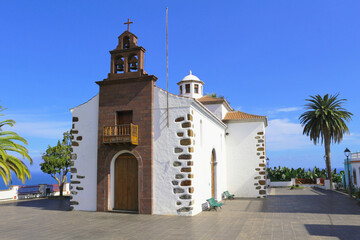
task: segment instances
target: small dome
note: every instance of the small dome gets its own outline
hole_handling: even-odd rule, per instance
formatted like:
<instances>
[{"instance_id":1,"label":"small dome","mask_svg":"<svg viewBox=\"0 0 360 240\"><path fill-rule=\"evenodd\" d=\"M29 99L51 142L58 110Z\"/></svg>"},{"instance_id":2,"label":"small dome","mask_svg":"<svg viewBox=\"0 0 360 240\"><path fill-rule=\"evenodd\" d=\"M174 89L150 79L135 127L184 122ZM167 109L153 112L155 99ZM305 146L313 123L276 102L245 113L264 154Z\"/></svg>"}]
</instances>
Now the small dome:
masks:
<instances>
[{"instance_id":1,"label":"small dome","mask_svg":"<svg viewBox=\"0 0 360 240\"><path fill-rule=\"evenodd\" d=\"M203 95L203 88L204 82L201 81L197 76L193 75L192 74L191 70L190 69L190 74L183 78L181 81L177 83L179 86L179 96L181 96L193 98L197 99L202 97Z\"/></svg>"},{"instance_id":2,"label":"small dome","mask_svg":"<svg viewBox=\"0 0 360 240\"><path fill-rule=\"evenodd\" d=\"M200 80L197 76L193 75L192 76L192 72L190 69L190 74L186 76L182 79L182 81L186 81L193 80L200 81Z\"/></svg>"}]
</instances>

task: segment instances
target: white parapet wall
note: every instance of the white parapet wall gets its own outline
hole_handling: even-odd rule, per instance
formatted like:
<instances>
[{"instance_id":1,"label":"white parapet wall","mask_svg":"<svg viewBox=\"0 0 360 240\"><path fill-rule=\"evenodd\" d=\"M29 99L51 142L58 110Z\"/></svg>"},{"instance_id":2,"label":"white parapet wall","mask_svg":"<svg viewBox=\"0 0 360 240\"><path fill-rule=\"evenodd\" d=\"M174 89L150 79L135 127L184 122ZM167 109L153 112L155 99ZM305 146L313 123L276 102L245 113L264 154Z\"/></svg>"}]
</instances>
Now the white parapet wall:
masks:
<instances>
[{"instance_id":1,"label":"white parapet wall","mask_svg":"<svg viewBox=\"0 0 360 240\"><path fill-rule=\"evenodd\" d=\"M269 181L271 180L267 179L267 186L272 187L290 187L296 185L295 182L296 179L292 177L291 181ZM317 179L317 184L299 184L300 186L305 187L315 187L327 190L331 189L330 188L330 180L324 180L324 185L320 184L320 178Z\"/></svg>"},{"instance_id":2,"label":"white parapet wall","mask_svg":"<svg viewBox=\"0 0 360 240\"><path fill-rule=\"evenodd\" d=\"M292 178L291 181L272 181L268 180L268 185L271 187L290 187L294 185L295 185L295 178Z\"/></svg>"},{"instance_id":3,"label":"white parapet wall","mask_svg":"<svg viewBox=\"0 0 360 240\"><path fill-rule=\"evenodd\" d=\"M19 186L15 185L14 186L10 186L8 190L0 190L0 201L18 200L18 190Z\"/></svg>"}]
</instances>

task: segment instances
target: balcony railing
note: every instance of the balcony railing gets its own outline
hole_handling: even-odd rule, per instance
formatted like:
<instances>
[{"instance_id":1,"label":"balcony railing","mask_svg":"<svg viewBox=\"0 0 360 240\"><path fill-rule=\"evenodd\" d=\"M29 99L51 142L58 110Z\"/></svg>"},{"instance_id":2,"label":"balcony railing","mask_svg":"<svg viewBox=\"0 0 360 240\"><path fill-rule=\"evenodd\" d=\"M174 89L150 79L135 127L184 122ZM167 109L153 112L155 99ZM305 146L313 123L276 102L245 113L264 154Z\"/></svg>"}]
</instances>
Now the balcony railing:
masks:
<instances>
[{"instance_id":1,"label":"balcony railing","mask_svg":"<svg viewBox=\"0 0 360 240\"><path fill-rule=\"evenodd\" d=\"M360 152L354 152L356 153L351 153L351 159L352 161L359 160L360 160Z\"/></svg>"},{"instance_id":2,"label":"balcony railing","mask_svg":"<svg viewBox=\"0 0 360 240\"><path fill-rule=\"evenodd\" d=\"M103 133L103 143L108 144L115 144L130 143L134 145L138 145L138 125L130 124L125 124L121 125L109 126L104 126Z\"/></svg>"}]
</instances>

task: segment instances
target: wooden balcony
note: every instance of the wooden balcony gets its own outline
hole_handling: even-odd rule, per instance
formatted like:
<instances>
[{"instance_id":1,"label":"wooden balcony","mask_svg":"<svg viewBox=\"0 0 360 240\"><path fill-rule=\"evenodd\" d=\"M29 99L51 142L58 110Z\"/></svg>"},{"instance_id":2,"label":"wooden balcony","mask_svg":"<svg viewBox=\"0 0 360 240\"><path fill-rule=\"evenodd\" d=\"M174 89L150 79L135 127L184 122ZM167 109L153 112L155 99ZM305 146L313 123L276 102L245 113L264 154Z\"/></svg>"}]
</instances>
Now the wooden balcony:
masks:
<instances>
[{"instance_id":1,"label":"wooden balcony","mask_svg":"<svg viewBox=\"0 0 360 240\"><path fill-rule=\"evenodd\" d=\"M130 124L123 124L125 125L104 126L103 131L103 143L106 144L120 144L129 143L134 145L138 145L138 125Z\"/></svg>"}]
</instances>

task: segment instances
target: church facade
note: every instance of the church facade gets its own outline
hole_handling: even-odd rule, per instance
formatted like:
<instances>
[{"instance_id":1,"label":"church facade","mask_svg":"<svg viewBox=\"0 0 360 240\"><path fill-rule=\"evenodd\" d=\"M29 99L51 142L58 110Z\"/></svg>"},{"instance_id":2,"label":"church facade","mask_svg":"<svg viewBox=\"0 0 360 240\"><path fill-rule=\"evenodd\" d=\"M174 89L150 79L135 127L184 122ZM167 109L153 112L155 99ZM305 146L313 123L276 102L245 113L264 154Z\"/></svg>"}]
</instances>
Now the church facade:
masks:
<instances>
[{"instance_id":1,"label":"church facade","mask_svg":"<svg viewBox=\"0 0 360 240\"><path fill-rule=\"evenodd\" d=\"M266 160L265 129L267 125L267 116L259 116L233 110L225 99L203 95L204 82L191 73L179 82L179 95L171 94L156 86L157 77L147 74L144 69L144 59L145 49L137 44L137 37L128 30L119 36L117 48L111 51L111 67L107 78L102 81L96 82L99 86L99 93L87 102L72 109L73 121L73 165L71 169L72 203L73 210L137 212L143 214L185 215L190 216L200 213L206 200L213 197L219 201L223 200L223 192L227 190L239 197L262 198L266 196Z\"/></svg>"}]
</instances>

